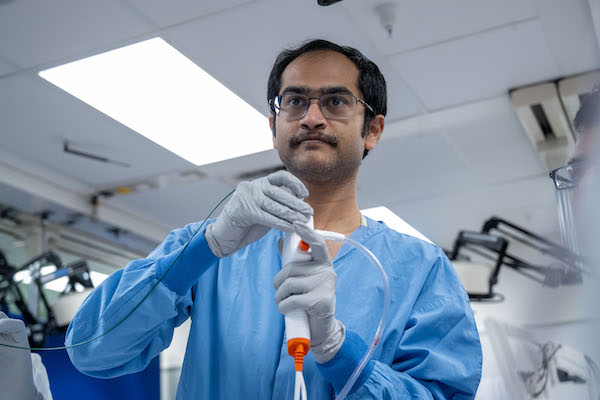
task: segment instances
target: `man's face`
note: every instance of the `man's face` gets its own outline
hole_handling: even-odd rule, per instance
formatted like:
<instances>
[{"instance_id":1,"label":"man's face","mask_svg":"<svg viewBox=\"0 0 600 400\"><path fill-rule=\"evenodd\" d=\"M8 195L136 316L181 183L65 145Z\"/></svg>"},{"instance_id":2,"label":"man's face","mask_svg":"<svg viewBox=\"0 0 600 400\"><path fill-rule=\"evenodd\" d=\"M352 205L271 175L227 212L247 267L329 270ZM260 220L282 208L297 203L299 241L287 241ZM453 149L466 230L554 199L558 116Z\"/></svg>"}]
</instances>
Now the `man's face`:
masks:
<instances>
[{"instance_id":1,"label":"man's face","mask_svg":"<svg viewBox=\"0 0 600 400\"><path fill-rule=\"evenodd\" d=\"M362 160L364 148L373 149L378 141L368 136L362 139L366 108L361 103L357 104L354 115L347 119L333 119L324 117L319 100L311 100L306 114L300 119L288 119L282 112L275 120L276 134L273 139L274 147L278 152L282 161L290 171L300 178L317 183L335 181L355 175ZM349 92L359 99L364 99L358 88L359 71L352 61L340 53L329 51L316 51L302 55L290 63L283 72L280 94L289 93L299 93L315 98L327 93ZM269 122L273 124L273 114Z\"/></svg>"}]
</instances>

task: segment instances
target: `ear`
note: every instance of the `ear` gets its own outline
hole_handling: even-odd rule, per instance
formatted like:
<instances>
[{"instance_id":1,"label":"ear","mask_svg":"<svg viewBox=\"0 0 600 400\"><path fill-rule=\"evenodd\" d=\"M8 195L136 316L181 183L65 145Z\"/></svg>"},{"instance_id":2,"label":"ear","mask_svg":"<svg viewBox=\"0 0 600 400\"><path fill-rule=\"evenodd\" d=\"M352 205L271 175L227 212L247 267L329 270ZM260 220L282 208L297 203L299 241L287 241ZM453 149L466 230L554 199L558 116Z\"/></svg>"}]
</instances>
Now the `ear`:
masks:
<instances>
[{"instance_id":1,"label":"ear","mask_svg":"<svg viewBox=\"0 0 600 400\"><path fill-rule=\"evenodd\" d=\"M268 116L269 127L272 133L272 137L273 145L274 149L277 149L277 147L274 122L274 114L272 113Z\"/></svg>"},{"instance_id":2,"label":"ear","mask_svg":"<svg viewBox=\"0 0 600 400\"><path fill-rule=\"evenodd\" d=\"M381 137L385 124L384 119L384 115L378 114L371 120L368 133L365 138L364 147L366 150L370 150L374 149L377 145Z\"/></svg>"}]
</instances>

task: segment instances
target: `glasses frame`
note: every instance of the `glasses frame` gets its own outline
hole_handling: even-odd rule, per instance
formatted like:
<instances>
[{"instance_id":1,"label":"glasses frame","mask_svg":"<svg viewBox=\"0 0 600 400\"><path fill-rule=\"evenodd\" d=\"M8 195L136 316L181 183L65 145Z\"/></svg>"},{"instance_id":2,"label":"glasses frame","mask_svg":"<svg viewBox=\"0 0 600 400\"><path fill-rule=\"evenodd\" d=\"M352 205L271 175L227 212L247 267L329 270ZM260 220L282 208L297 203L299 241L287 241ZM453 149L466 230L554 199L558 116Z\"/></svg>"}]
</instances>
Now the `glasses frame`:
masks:
<instances>
[{"instance_id":1,"label":"glasses frame","mask_svg":"<svg viewBox=\"0 0 600 400\"><path fill-rule=\"evenodd\" d=\"M284 93L273 98L269 100L269 104L272 112L279 116L281 108L276 106L276 99L280 104L284 95L292 94L302 96L306 98L307 100L305 109L301 116L293 118L293 120L297 120L303 118L306 114L310 106L310 100L318 100L321 107L321 110L324 116L329 119L349 119L353 116L343 117L333 117L329 116L323 104L322 98L325 96L338 95L343 95L350 96L354 98L357 104L359 103L363 105L366 109L374 115L376 115L372 107L362 99L358 99L357 97L350 93L326 93L318 97L310 97L307 95L300 93Z\"/></svg>"},{"instance_id":2,"label":"glasses frame","mask_svg":"<svg viewBox=\"0 0 600 400\"><path fill-rule=\"evenodd\" d=\"M590 164L584 160L578 160L569 163L553 170L548 173L553 182L557 190L566 190L571 189L578 186L579 182L569 181L562 179L559 174L560 170L570 167Z\"/></svg>"}]
</instances>

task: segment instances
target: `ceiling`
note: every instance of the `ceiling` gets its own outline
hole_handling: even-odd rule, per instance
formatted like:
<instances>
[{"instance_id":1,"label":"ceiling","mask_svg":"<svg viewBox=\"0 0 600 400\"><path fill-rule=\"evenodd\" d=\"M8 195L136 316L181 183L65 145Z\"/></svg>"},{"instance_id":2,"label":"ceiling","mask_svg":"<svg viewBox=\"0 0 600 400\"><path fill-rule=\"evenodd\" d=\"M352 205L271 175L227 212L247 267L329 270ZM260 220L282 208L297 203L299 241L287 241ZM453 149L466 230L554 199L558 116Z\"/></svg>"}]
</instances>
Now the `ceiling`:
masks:
<instances>
[{"instance_id":1,"label":"ceiling","mask_svg":"<svg viewBox=\"0 0 600 400\"><path fill-rule=\"evenodd\" d=\"M165 2L160 0L57 0L50 2L12 0L0 2L0 162L9 173L0 178L0 203L19 203L9 186L46 200L36 203L38 208L56 203L85 212L87 198L98 190L157 176L198 169L203 177L191 182L104 200L107 224L120 225L157 242L160 233L202 218L236 185L236 175L280 164L276 152L268 151L198 168L36 76L38 71L159 35L266 116L266 78L275 57L282 48L318 36L359 49L379 65L388 82L389 108L383 142L365 159L359 178L359 207L387 206L435 242L448 248L459 229L477 229L490 215L499 215L553 238L558 233L553 189L545 170L507 100L508 89L600 68L600 52L587 0L397 0L395 25L390 38L372 9L382 1L347 0L331 7L318 7L315 0L238 0ZM101 163L63 153L64 140L85 151L128 163L130 167ZM442 115L448 120L420 128L406 129L406 121L429 121ZM41 184L55 184L65 195L46 196ZM465 107L477 110L479 105L486 105L486 113L465 113ZM139 221L135 228L123 221ZM147 235L149 225L157 234Z\"/></svg>"}]
</instances>

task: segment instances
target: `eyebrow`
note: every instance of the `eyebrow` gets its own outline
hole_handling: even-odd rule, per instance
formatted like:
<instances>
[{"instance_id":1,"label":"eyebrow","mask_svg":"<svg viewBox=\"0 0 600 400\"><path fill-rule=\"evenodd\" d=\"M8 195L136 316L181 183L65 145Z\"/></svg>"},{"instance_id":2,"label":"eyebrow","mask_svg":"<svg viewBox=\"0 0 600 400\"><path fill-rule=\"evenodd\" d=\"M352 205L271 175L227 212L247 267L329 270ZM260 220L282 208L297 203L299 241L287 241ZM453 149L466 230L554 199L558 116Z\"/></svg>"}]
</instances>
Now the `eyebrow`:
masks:
<instances>
[{"instance_id":1,"label":"eyebrow","mask_svg":"<svg viewBox=\"0 0 600 400\"><path fill-rule=\"evenodd\" d=\"M320 88L315 90L305 86L288 86L283 90L282 94L289 93L297 93L307 95L312 92L317 92L321 94L341 93L353 95L354 97L354 93L351 90L344 86L333 86Z\"/></svg>"}]
</instances>

